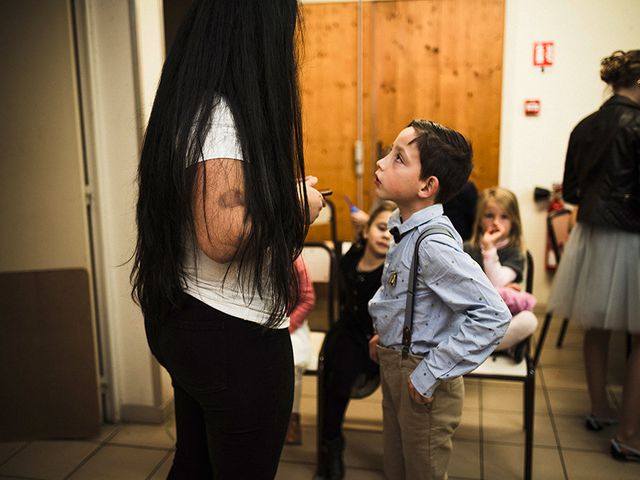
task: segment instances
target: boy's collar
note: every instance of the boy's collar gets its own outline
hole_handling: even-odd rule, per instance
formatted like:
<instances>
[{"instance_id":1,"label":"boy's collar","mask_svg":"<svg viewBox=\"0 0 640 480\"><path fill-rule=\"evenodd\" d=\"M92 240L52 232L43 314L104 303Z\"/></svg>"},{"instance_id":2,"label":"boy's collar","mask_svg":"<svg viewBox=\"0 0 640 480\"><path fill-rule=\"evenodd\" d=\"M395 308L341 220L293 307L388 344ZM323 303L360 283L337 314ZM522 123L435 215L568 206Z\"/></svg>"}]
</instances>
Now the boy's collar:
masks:
<instances>
[{"instance_id":1,"label":"boy's collar","mask_svg":"<svg viewBox=\"0 0 640 480\"><path fill-rule=\"evenodd\" d=\"M413 230L436 217L444 214L443 208L442 204L438 203L425 208L414 213L410 217L404 221L400 218L400 213L398 208L392 214L389 220L389 231L393 236L396 244L400 243L403 237Z\"/></svg>"}]
</instances>

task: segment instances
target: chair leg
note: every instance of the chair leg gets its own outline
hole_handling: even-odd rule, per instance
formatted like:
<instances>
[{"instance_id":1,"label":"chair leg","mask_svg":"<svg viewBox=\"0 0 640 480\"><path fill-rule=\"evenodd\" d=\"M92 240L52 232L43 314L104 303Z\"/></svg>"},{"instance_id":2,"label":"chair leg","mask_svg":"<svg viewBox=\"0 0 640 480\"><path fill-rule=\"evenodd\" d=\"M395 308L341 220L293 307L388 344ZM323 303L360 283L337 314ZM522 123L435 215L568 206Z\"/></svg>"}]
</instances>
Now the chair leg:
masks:
<instances>
[{"instance_id":1,"label":"chair leg","mask_svg":"<svg viewBox=\"0 0 640 480\"><path fill-rule=\"evenodd\" d=\"M525 383L525 410L524 414L525 432L525 453L524 476L524 480L531 480L532 476L533 439L535 414L535 370L529 373L529 374Z\"/></svg>"},{"instance_id":2,"label":"chair leg","mask_svg":"<svg viewBox=\"0 0 640 480\"><path fill-rule=\"evenodd\" d=\"M563 320L556 344L557 349L558 348L562 348L565 335L566 335L566 331L568 327L569 320L570 319L566 318Z\"/></svg>"},{"instance_id":3,"label":"chair leg","mask_svg":"<svg viewBox=\"0 0 640 480\"><path fill-rule=\"evenodd\" d=\"M632 349L632 335L629 333L627 333L626 336L626 357L628 361L628 359L631 353Z\"/></svg>"},{"instance_id":4,"label":"chair leg","mask_svg":"<svg viewBox=\"0 0 640 480\"><path fill-rule=\"evenodd\" d=\"M323 455L322 448L324 416L324 367L322 363L318 366L317 379L317 448L317 467L320 467L323 463Z\"/></svg>"}]
</instances>

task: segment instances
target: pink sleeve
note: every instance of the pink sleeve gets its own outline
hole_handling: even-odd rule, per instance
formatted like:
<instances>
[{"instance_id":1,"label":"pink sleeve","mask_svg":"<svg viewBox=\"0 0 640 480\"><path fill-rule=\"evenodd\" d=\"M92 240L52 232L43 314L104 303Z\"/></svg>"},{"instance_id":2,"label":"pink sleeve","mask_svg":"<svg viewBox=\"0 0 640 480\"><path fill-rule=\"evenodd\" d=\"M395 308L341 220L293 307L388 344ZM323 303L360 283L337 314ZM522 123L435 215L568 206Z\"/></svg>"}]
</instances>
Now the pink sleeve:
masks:
<instances>
[{"instance_id":1,"label":"pink sleeve","mask_svg":"<svg viewBox=\"0 0 640 480\"><path fill-rule=\"evenodd\" d=\"M497 290L503 300L513 315L525 310L532 311L536 303L536 298L530 293L523 291L519 291L506 287L498 287Z\"/></svg>"},{"instance_id":2,"label":"pink sleeve","mask_svg":"<svg viewBox=\"0 0 640 480\"><path fill-rule=\"evenodd\" d=\"M511 268L506 266L502 266L498 258L497 248L493 247L492 249L482 251L484 269L485 273L494 287L504 287L514 281L517 276L516 272Z\"/></svg>"},{"instance_id":3,"label":"pink sleeve","mask_svg":"<svg viewBox=\"0 0 640 480\"><path fill-rule=\"evenodd\" d=\"M294 264L298 281L299 295L298 301L290 313L290 322L289 331L293 332L301 326L313 308L315 303L315 295L312 283L304 262L301 255L296 260Z\"/></svg>"}]
</instances>

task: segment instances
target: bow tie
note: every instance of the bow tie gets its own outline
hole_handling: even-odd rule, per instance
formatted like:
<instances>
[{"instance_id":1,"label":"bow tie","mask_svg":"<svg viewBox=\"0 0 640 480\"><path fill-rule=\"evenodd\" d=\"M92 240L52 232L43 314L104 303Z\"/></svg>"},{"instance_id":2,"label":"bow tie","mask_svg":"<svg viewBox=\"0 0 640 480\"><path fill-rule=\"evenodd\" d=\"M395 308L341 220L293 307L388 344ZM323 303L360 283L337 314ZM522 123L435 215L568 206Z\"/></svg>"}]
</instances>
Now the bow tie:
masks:
<instances>
[{"instance_id":1,"label":"bow tie","mask_svg":"<svg viewBox=\"0 0 640 480\"><path fill-rule=\"evenodd\" d=\"M396 244L399 244L402 239L405 235L409 233L409 231L400 234L398 227L394 227L389 230L389 231L393 237Z\"/></svg>"}]
</instances>

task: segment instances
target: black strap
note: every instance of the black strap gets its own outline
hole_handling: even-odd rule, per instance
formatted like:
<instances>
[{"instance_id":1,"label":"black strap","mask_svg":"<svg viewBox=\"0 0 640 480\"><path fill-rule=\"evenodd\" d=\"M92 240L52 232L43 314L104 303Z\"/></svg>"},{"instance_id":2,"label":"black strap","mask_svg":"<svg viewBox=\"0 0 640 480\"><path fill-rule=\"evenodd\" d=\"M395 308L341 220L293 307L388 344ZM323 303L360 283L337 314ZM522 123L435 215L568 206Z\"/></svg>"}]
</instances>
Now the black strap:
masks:
<instances>
[{"instance_id":1,"label":"black strap","mask_svg":"<svg viewBox=\"0 0 640 480\"><path fill-rule=\"evenodd\" d=\"M439 225L427 228L421 233L416 242L408 282L408 288L405 312L405 318L402 339L403 346L402 353L403 358L408 358L410 347L412 334L413 316L415 300L415 292L417 281L416 274L419 263L419 247L424 238L436 234L443 234L455 239L455 237L447 227Z\"/></svg>"}]
</instances>

